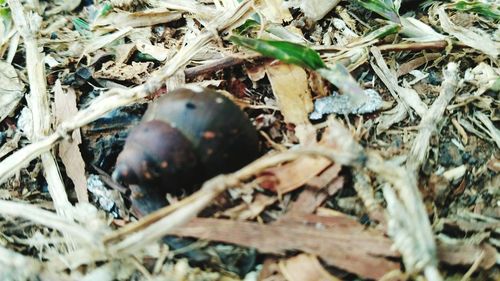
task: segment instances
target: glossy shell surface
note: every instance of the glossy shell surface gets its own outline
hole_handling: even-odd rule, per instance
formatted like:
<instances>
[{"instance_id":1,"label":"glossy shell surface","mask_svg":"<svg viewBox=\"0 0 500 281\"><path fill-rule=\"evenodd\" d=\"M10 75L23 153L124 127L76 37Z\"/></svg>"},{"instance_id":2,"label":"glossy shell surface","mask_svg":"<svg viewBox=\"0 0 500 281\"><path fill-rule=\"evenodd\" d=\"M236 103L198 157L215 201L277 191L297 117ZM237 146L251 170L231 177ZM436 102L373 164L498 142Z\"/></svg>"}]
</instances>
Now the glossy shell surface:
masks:
<instances>
[{"instance_id":1,"label":"glossy shell surface","mask_svg":"<svg viewBox=\"0 0 500 281\"><path fill-rule=\"evenodd\" d=\"M145 113L144 121L159 120L166 122L183 133L186 138L190 140L202 169L204 179L223 173L235 171L258 157L259 148L257 132L244 112L239 107L226 97L208 89L201 91L196 91L189 89L178 89L158 99Z\"/></svg>"}]
</instances>

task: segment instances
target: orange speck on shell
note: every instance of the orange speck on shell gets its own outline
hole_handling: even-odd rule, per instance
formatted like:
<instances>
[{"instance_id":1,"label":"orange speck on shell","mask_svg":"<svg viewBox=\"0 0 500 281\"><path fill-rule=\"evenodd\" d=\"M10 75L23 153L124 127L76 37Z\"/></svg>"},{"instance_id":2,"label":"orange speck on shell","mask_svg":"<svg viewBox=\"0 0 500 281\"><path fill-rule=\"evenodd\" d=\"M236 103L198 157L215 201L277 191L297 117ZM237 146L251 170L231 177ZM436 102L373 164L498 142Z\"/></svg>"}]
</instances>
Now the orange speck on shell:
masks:
<instances>
[{"instance_id":1,"label":"orange speck on shell","mask_svg":"<svg viewBox=\"0 0 500 281\"><path fill-rule=\"evenodd\" d=\"M206 139L212 139L216 137L216 133L212 131L205 131L203 134L203 138Z\"/></svg>"}]
</instances>

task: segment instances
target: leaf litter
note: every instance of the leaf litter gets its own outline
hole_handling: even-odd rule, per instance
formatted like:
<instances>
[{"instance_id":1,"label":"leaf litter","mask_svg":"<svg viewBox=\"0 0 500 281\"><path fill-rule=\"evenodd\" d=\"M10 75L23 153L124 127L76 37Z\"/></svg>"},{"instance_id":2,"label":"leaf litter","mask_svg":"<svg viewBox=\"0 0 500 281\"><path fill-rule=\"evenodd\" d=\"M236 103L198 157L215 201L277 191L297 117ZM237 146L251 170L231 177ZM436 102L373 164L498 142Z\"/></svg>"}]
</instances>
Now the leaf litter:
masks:
<instances>
[{"instance_id":1,"label":"leaf litter","mask_svg":"<svg viewBox=\"0 0 500 281\"><path fill-rule=\"evenodd\" d=\"M418 280L422 274L428 280L498 280L499 218L499 134L499 6L492 1L433 1L377 0L341 1L269 0L175 1L133 0L48 2L9 0L0 2L0 108L0 280ZM265 155L239 171L207 181L193 194L167 195L168 206L143 218L134 218L127 189L111 181L109 175L129 129L139 120L148 102L176 88L195 84L215 87L243 108L260 132Z\"/></svg>"}]
</instances>

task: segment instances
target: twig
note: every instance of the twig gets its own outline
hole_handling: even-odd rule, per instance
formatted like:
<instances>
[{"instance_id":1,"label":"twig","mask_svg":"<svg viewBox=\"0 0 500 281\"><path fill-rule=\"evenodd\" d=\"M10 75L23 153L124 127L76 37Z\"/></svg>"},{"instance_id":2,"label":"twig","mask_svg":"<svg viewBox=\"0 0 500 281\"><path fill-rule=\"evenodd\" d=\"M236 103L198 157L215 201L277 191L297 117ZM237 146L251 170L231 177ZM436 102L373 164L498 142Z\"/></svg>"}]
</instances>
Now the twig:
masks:
<instances>
[{"instance_id":1,"label":"twig","mask_svg":"<svg viewBox=\"0 0 500 281\"><path fill-rule=\"evenodd\" d=\"M199 75L207 74L215 72L219 70L238 65L242 64L246 60L238 57L228 56L230 57L225 57L216 61L202 65L194 67L188 68L184 71L186 78L193 78Z\"/></svg>"},{"instance_id":2,"label":"twig","mask_svg":"<svg viewBox=\"0 0 500 281\"><path fill-rule=\"evenodd\" d=\"M94 234L83 227L67 218L59 216L52 212L44 210L29 204L12 202L4 200L0 200L0 214L24 218L53 229L59 230L63 233L67 233L88 245L97 245L99 241Z\"/></svg>"},{"instance_id":3,"label":"twig","mask_svg":"<svg viewBox=\"0 0 500 281\"><path fill-rule=\"evenodd\" d=\"M455 95L458 85L458 65L455 63L449 63L447 67L443 72L445 78L442 84L440 94L427 112L423 116L419 125L420 130L414 141L407 161L407 165L411 170L416 171L419 169L426 157L429 146L430 138L440 120L441 120L446 107Z\"/></svg>"},{"instance_id":4,"label":"twig","mask_svg":"<svg viewBox=\"0 0 500 281\"><path fill-rule=\"evenodd\" d=\"M12 17L16 26L24 41L26 56L26 65L30 86L30 93L28 99L28 104L32 112L33 120L33 137L32 141L37 141L45 137L50 132L50 114L49 99L47 93L43 54L39 53L36 35L38 29L35 25L33 18L36 14L31 15L30 21L28 21L19 0L9 0L8 2L12 13ZM64 184L61 178L57 164L55 159L51 152L45 151L41 156L49 191L54 203L54 207L59 215L68 217L68 209L72 208L67 196ZM71 236L65 235L71 243Z\"/></svg>"},{"instance_id":5,"label":"twig","mask_svg":"<svg viewBox=\"0 0 500 281\"><path fill-rule=\"evenodd\" d=\"M201 190L181 201L177 204L163 208L143 218L144 222L139 222L129 227L123 231L120 231L105 238L106 242L117 239L125 235L130 234L122 241L110 246L112 252L126 252L131 253L147 244L159 239L168 233L168 231L187 222L212 202L217 196L228 188L236 185L240 182L252 176L256 173L268 167L298 158L302 154L291 152L287 153L283 153L261 158L232 174L218 176L204 183ZM163 214L170 214L166 216ZM138 230L143 227L145 228Z\"/></svg>"},{"instance_id":6,"label":"twig","mask_svg":"<svg viewBox=\"0 0 500 281\"><path fill-rule=\"evenodd\" d=\"M482 251L478 257L476 258L474 262L469 269L463 276L461 280L462 281L468 281L472 275L479 267L481 263L485 256L485 251Z\"/></svg>"},{"instance_id":7,"label":"twig","mask_svg":"<svg viewBox=\"0 0 500 281\"><path fill-rule=\"evenodd\" d=\"M434 50L442 50L448 47L449 42L444 40L440 40L442 41L422 42L406 43L379 45L378 48L381 52L398 51L414 51L429 50L427 49ZM452 45L460 48L469 47L465 45L457 42Z\"/></svg>"},{"instance_id":8,"label":"twig","mask_svg":"<svg viewBox=\"0 0 500 281\"><path fill-rule=\"evenodd\" d=\"M390 71L385 61L384 60L380 51L377 47L373 47L370 49L374 57L378 67L372 63L372 67L381 80L382 80L396 100L403 102L408 107L412 108L419 116L423 116L427 110L427 105L421 100L416 91L412 89L399 86L397 79L395 74Z\"/></svg>"},{"instance_id":9,"label":"twig","mask_svg":"<svg viewBox=\"0 0 500 281\"><path fill-rule=\"evenodd\" d=\"M3 280L33 280L42 270L42 264L38 261L32 258L27 257L5 248L0 246L0 268L3 268L0 271L0 278Z\"/></svg>"}]
</instances>

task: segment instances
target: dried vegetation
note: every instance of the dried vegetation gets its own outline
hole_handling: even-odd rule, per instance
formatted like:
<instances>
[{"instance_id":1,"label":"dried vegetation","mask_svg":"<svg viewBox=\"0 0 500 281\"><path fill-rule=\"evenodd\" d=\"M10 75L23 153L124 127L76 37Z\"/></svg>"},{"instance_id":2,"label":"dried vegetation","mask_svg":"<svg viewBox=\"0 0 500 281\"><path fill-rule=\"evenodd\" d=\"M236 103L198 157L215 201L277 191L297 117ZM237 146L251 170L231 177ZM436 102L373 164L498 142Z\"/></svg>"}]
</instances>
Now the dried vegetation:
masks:
<instances>
[{"instance_id":1,"label":"dried vegetation","mask_svg":"<svg viewBox=\"0 0 500 281\"><path fill-rule=\"evenodd\" d=\"M309 0L144 0L74 1L0 0L0 280L9 280L341 280L499 280L500 216L500 166L499 95L500 9L495 1L408 1L376 0L354 1ZM240 170L208 180L194 194L168 195L170 205L138 220L130 209L127 190L108 177L129 129L137 123L147 104L170 90L188 85L216 88L246 110L261 135L265 155Z\"/></svg>"}]
</instances>

